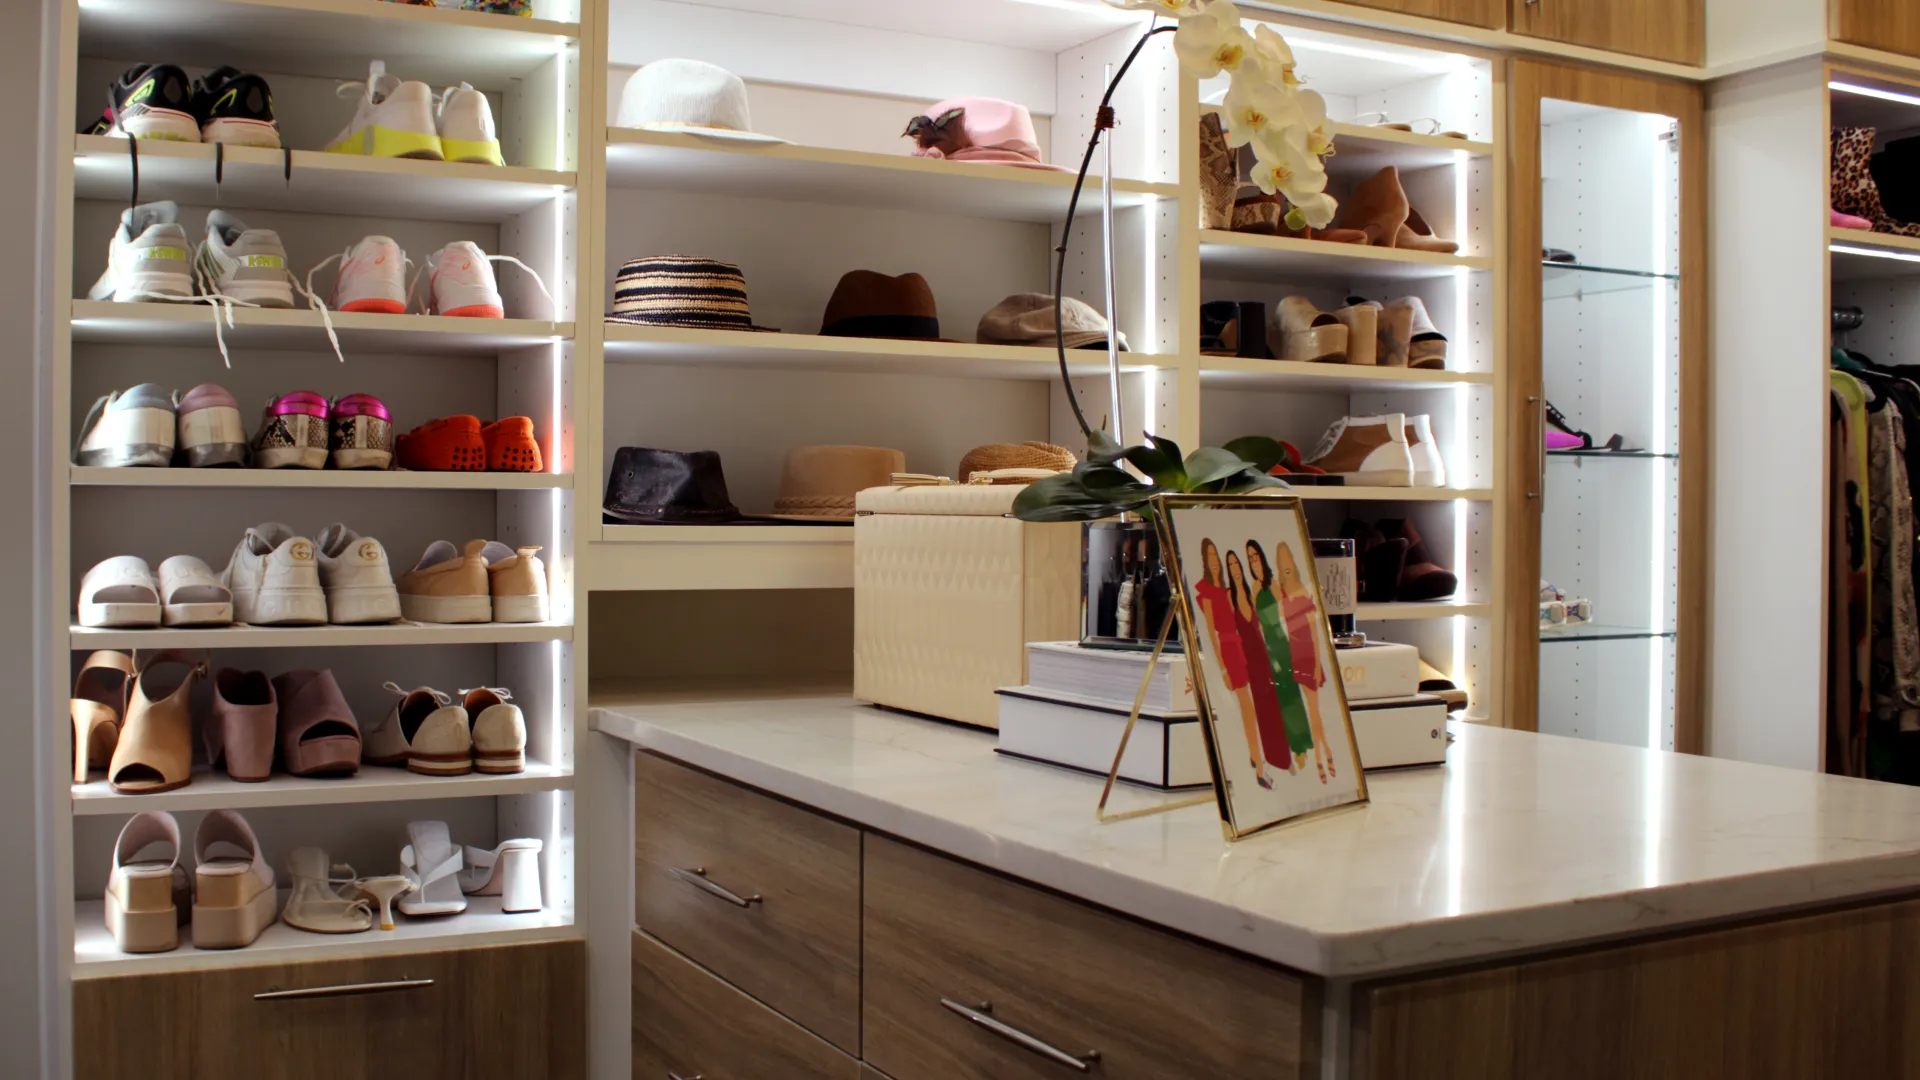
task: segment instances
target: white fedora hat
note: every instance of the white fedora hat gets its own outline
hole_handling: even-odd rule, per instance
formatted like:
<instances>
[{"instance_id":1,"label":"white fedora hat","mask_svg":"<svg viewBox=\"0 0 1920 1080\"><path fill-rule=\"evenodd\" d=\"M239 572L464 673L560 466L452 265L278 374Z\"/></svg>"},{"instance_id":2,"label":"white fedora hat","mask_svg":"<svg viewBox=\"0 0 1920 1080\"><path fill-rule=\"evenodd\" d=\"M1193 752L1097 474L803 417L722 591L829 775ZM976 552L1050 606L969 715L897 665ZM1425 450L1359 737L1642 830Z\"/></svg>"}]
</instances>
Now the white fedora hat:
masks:
<instances>
[{"instance_id":1,"label":"white fedora hat","mask_svg":"<svg viewBox=\"0 0 1920 1080\"><path fill-rule=\"evenodd\" d=\"M745 83L736 75L718 66L688 59L661 59L636 70L624 88L617 126L779 144L788 141L752 131Z\"/></svg>"}]
</instances>

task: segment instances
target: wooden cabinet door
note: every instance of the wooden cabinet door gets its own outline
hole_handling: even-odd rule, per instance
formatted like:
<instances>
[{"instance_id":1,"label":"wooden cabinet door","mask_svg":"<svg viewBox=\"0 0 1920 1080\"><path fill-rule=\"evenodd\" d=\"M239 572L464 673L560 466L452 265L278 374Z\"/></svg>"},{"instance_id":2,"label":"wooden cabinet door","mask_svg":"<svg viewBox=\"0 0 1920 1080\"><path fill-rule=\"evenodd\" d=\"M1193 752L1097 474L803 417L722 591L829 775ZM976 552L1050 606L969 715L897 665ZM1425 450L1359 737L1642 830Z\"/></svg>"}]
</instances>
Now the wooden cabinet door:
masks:
<instances>
[{"instance_id":1,"label":"wooden cabinet door","mask_svg":"<svg viewBox=\"0 0 1920 1080\"><path fill-rule=\"evenodd\" d=\"M574 941L401 955L370 959L282 964L79 980L74 985L75 1080L206 1080L213 1077L270 1077L274 1080L340 1080L344 1077L406 1077L410 1080L523 1080L528 1077L584 1080L585 943Z\"/></svg>"},{"instance_id":2,"label":"wooden cabinet door","mask_svg":"<svg viewBox=\"0 0 1920 1080\"><path fill-rule=\"evenodd\" d=\"M1906 0L1830 0L1830 36L1837 40L1870 48L1920 56L1920 7Z\"/></svg>"},{"instance_id":3,"label":"wooden cabinet door","mask_svg":"<svg viewBox=\"0 0 1920 1080\"><path fill-rule=\"evenodd\" d=\"M1379 9L1493 29L1501 28L1505 23L1506 0L1349 0L1358 6Z\"/></svg>"},{"instance_id":4,"label":"wooden cabinet door","mask_svg":"<svg viewBox=\"0 0 1920 1080\"><path fill-rule=\"evenodd\" d=\"M1705 16L1703 0L1511 0L1511 29L1516 33L1616 52L1691 65L1704 63Z\"/></svg>"}]
</instances>

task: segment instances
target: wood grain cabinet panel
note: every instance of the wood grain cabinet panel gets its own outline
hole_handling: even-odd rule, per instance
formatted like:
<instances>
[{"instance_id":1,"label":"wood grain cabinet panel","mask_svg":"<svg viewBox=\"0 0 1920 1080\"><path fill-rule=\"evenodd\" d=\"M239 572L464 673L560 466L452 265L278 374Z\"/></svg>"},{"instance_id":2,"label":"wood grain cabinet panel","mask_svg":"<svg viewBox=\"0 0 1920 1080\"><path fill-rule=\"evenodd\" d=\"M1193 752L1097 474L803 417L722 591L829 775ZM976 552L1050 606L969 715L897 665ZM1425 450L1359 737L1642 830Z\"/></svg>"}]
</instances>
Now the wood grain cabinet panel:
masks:
<instances>
[{"instance_id":1,"label":"wood grain cabinet panel","mask_svg":"<svg viewBox=\"0 0 1920 1080\"><path fill-rule=\"evenodd\" d=\"M1511 29L1516 33L1615 52L1690 65L1704 63L1705 29L1704 0L1511 0Z\"/></svg>"},{"instance_id":2,"label":"wood grain cabinet panel","mask_svg":"<svg viewBox=\"0 0 1920 1080\"><path fill-rule=\"evenodd\" d=\"M1379 9L1493 29L1505 26L1507 0L1348 0L1357 6Z\"/></svg>"},{"instance_id":3,"label":"wood grain cabinet panel","mask_svg":"<svg viewBox=\"0 0 1920 1080\"><path fill-rule=\"evenodd\" d=\"M636 922L640 927L760 1001L851 1054L859 1050L861 834L856 828L653 755L640 753L635 764Z\"/></svg>"},{"instance_id":4,"label":"wood grain cabinet panel","mask_svg":"<svg viewBox=\"0 0 1920 1080\"><path fill-rule=\"evenodd\" d=\"M1911 55L1920 56L1920 6L1906 0L1830 0L1830 37L1859 46Z\"/></svg>"},{"instance_id":5,"label":"wood grain cabinet panel","mask_svg":"<svg viewBox=\"0 0 1920 1080\"><path fill-rule=\"evenodd\" d=\"M640 931L632 935L633 1080L695 1080L859 1080L859 1062L710 974Z\"/></svg>"},{"instance_id":6,"label":"wood grain cabinet panel","mask_svg":"<svg viewBox=\"0 0 1920 1080\"><path fill-rule=\"evenodd\" d=\"M585 943L568 941L336 961L257 966L79 980L74 984L75 1080L207 1080L218 1077L259 1077L274 1080L341 1080L345 1077L405 1077L409 1080L582 1080L585 1076ZM369 988L330 996L259 1000L257 994L344 987ZM380 989L379 984L428 981L427 985Z\"/></svg>"},{"instance_id":7,"label":"wood grain cabinet panel","mask_svg":"<svg viewBox=\"0 0 1920 1080\"><path fill-rule=\"evenodd\" d=\"M1015 1039L1017 1031L1072 1059L1098 1052L1094 1073L1109 1080L1165 1080L1176 1077L1318 1078L1318 984L899 843L869 835L866 849L863 1059L897 1080L1054 1080L1077 1073L1078 1067Z\"/></svg>"},{"instance_id":8,"label":"wood grain cabinet panel","mask_svg":"<svg viewBox=\"0 0 1920 1080\"><path fill-rule=\"evenodd\" d=\"M1920 995L1911 977L1920 963L1920 902L1911 901L1744 927L1355 991L1354 1080L1800 1080L1843 1077L1912 1078L1920 1075Z\"/></svg>"}]
</instances>

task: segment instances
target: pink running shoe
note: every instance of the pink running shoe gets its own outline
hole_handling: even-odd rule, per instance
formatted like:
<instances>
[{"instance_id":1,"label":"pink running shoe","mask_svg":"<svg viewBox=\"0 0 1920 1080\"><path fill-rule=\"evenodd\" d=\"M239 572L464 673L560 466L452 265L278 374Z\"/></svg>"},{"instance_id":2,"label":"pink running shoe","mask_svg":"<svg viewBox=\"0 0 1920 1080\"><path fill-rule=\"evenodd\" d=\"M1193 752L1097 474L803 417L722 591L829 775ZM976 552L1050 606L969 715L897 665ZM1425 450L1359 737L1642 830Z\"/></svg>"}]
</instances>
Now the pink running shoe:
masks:
<instances>
[{"instance_id":1,"label":"pink running shoe","mask_svg":"<svg viewBox=\"0 0 1920 1080\"><path fill-rule=\"evenodd\" d=\"M393 457L393 434L390 413L382 401L368 394L353 394L331 403L328 436L329 459L335 469L391 469Z\"/></svg>"},{"instance_id":2,"label":"pink running shoe","mask_svg":"<svg viewBox=\"0 0 1920 1080\"><path fill-rule=\"evenodd\" d=\"M224 387L209 383L196 386L182 394L176 392L173 400L177 417L176 459L192 468L245 465L248 447L238 402Z\"/></svg>"},{"instance_id":3,"label":"pink running shoe","mask_svg":"<svg viewBox=\"0 0 1920 1080\"><path fill-rule=\"evenodd\" d=\"M265 409L262 426L253 443L255 468L291 468L324 469L328 456L328 403L325 397L310 391L298 391L270 400Z\"/></svg>"},{"instance_id":4,"label":"pink running shoe","mask_svg":"<svg viewBox=\"0 0 1920 1080\"><path fill-rule=\"evenodd\" d=\"M502 262L516 265L532 277L536 286L552 308L552 297L537 273L513 256L488 255L473 242L459 240L429 255L419 272L430 277L420 309L425 314L457 317L504 318L504 308L491 262Z\"/></svg>"}]
</instances>

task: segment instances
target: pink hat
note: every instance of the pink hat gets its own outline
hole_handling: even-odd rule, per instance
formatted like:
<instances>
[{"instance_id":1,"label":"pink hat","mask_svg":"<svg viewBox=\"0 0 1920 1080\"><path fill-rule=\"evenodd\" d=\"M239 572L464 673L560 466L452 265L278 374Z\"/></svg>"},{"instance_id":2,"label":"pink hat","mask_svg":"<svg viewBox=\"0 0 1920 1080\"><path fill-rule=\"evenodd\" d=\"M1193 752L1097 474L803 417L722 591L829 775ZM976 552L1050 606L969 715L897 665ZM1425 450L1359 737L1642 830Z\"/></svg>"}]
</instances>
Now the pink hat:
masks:
<instances>
[{"instance_id":1,"label":"pink hat","mask_svg":"<svg viewBox=\"0 0 1920 1080\"><path fill-rule=\"evenodd\" d=\"M1019 167L1061 171L1068 170L1043 162L1030 112L1022 105L998 99L976 97L947 100L931 106L925 114L911 120L904 135L918 140L914 156L973 162L1010 164Z\"/></svg>"}]
</instances>

